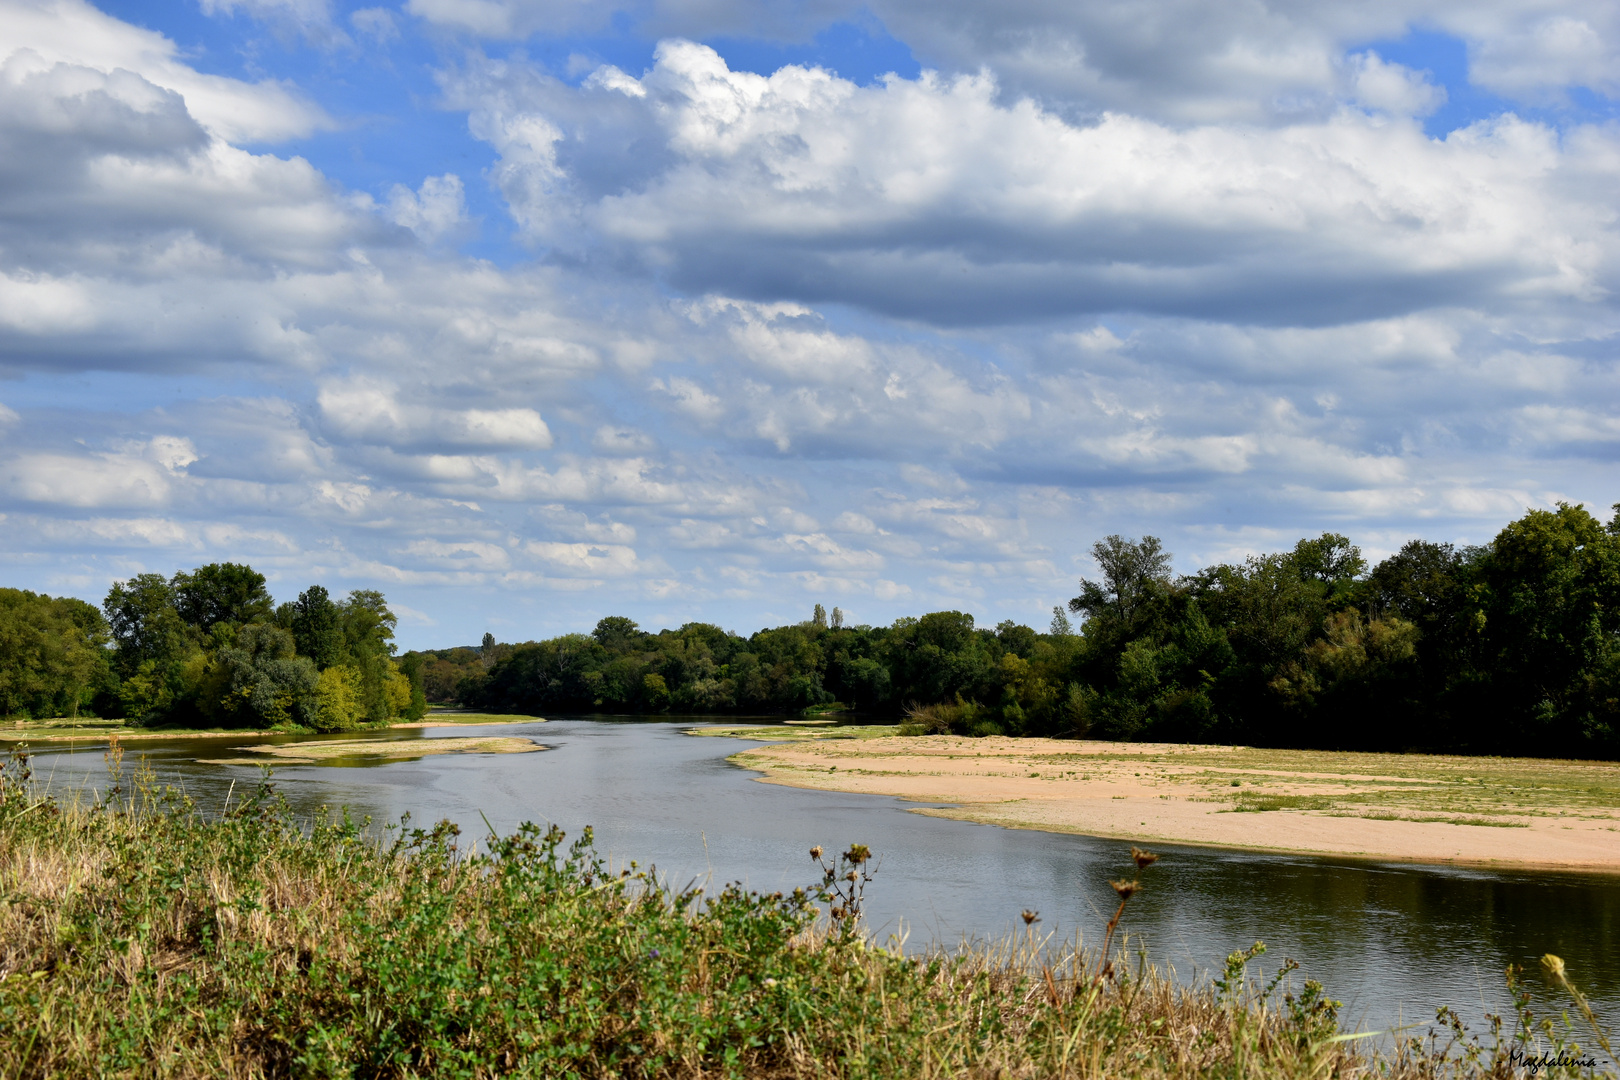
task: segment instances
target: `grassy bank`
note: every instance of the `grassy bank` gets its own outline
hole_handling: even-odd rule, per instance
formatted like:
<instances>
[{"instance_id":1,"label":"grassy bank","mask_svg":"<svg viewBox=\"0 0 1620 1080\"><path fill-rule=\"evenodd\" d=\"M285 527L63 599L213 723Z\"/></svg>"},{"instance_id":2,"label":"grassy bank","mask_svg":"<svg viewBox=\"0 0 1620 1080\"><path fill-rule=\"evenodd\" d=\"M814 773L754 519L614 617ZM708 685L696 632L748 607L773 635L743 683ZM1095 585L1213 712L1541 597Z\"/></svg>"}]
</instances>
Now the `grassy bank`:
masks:
<instances>
[{"instance_id":1,"label":"grassy bank","mask_svg":"<svg viewBox=\"0 0 1620 1080\"><path fill-rule=\"evenodd\" d=\"M13 758L0 789L0 1070L8 1076L310 1076L1257 1077L1508 1075L1513 1054L1580 1055L1525 1012L1480 1045L1448 1029L1375 1061L1356 1056L1363 1042L1338 1036L1334 1005L1317 986L1248 982L1258 967L1238 953L1216 984L1183 987L1129 961L1034 950L1034 937L999 948L910 958L871 944L857 917L869 863L860 847L806 866L809 887L787 895L673 890L637 868L611 869L593 851L588 833L574 842L532 826L470 844L451 824L370 832L340 815L300 827L268 784L217 818L143 779L97 806L65 806L40 795ZM1153 872L1144 857L1136 879L1120 881L1121 908Z\"/></svg>"}]
</instances>

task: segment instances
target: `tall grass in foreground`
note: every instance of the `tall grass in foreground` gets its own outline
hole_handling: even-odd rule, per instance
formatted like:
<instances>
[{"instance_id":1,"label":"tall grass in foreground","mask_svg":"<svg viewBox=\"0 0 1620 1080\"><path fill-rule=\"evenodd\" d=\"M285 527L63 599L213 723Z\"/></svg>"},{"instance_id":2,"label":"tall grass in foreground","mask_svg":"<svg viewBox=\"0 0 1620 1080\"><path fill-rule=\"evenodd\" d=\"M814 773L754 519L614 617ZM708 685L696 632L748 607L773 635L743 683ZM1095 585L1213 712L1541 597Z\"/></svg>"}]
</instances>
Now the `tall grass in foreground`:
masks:
<instances>
[{"instance_id":1,"label":"tall grass in foreground","mask_svg":"<svg viewBox=\"0 0 1620 1080\"><path fill-rule=\"evenodd\" d=\"M1194 987L1177 984L1136 958L1039 949L1030 912L1027 935L998 947L909 957L869 942L858 917L870 866L864 847L816 860L817 885L788 895L672 888L644 870L612 871L592 849L589 831L567 847L562 832L529 826L465 849L453 824L391 830L380 842L342 814L301 829L268 783L218 818L145 778L88 806L55 802L28 783L25 760L13 759L0 778L0 1076L340 1076L1191 1077L1506 1076L1551 1058L1546 1075L1587 1074L1590 1058L1529 1012L1528 996L1485 1046L1444 1010L1434 1032L1370 1059L1336 1029L1336 1007L1315 984L1290 994L1283 973L1264 987L1246 977L1256 950L1233 954L1221 979ZM1152 857L1138 852L1138 878L1114 885L1122 900L1111 934Z\"/></svg>"}]
</instances>

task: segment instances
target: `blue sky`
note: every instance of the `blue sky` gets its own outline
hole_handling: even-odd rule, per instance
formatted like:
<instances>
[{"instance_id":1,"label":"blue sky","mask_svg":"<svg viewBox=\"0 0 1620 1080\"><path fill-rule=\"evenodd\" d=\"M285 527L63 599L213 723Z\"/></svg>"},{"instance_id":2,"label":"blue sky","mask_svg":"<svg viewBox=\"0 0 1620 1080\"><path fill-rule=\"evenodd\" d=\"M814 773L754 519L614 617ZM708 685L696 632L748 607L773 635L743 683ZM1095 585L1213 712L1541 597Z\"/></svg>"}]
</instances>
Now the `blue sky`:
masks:
<instances>
[{"instance_id":1,"label":"blue sky","mask_svg":"<svg viewBox=\"0 0 1620 1080\"><path fill-rule=\"evenodd\" d=\"M1110 533L1161 535L1186 572L1333 529L1378 557L1412 537L1480 543L1523 509L1565 499L1608 507L1620 434L1614 365L1620 17L1609 4L1430 1L1337 8L1284 2L932 3L412 0L401 6L273 0L165 4L0 0L0 354L0 552L8 585L99 599L113 579L226 559L253 563L285 598L309 584L383 590L400 610L406 646L550 636L616 612L658 627L701 618L744 632L834 604L869 623L946 607L1041 625L1086 572L1090 542Z\"/></svg>"}]
</instances>

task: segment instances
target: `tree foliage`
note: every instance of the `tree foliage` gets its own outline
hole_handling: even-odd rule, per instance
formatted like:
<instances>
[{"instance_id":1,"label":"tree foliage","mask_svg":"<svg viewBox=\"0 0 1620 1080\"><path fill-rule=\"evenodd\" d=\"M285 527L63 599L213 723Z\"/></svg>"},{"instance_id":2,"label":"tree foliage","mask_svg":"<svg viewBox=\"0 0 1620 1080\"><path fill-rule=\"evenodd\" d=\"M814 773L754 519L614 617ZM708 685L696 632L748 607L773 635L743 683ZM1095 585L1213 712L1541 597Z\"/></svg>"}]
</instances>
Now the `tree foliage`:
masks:
<instances>
[{"instance_id":1,"label":"tree foliage","mask_svg":"<svg viewBox=\"0 0 1620 1080\"><path fill-rule=\"evenodd\" d=\"M105 645L110 638L107 624L92 606L74 598L55 598L18 589L0 588L0 715L30 718L78 715L113 678Z\"/></svg>"},{"instance_id":2,"label":"tree foliage","mask_svg":"<svg viewBox=\"0 0 1620 1080\"><path fill-rule=\"evenodd\" d=\"M0 707L7 716L71 715L86 708L140 722L348 729L424 713L430 700L499 712L762 713L848 708L906 718L907 730L1177 741L1214 740L1276 746L1620 757L1620 507L1606 525L1580 506L1561 504L1511 521L1489 544L1467 548L1415 539L1372 567L1348 537L1333 532L1178 578L1159 538L1109 536L1091 547L1100 575L1054 611L1046 633L1007 619L991 630L959 610L901 618L888 626L846 625L841 609L816 604L802 622L741 635L701 621L650 633L625 616L604 616L590 632L512 645L485 634L479 646L395 655L395 618L378 592L358 589L339 601L317 584L274 611L262 577L245 565L216 564L173 575L141 574L113 585L100 613L84 602L0 589Z\"/></svg>"},{"instance_id":3,"label":"tree foliage","mask_svg":"<svg viewBox=\"0 0 1620 1080\"><path fill-rule=\"evenodd\" d=\"M402 715L419 716L426 712L419 661L406 672L394 659L393 631L397 621L380 592L359 589L337 602L319 585L305 590L295 602L276 609L262 574L242 564L216 563L172 575L144 573L113 584L100 611L84 601L0 588L0 716L27 718L81 715L121 716L136 724L337 730L382 723Z\"/></svg>"},{"instance_id":4,"label":"tree foliage","mask_svg":"<svg viewBox=\"0 0 1620 1080\"><path fill-rule=\"evenodd\" d=\"M1329 532L1274 552L1176 577L1160 539L1110 536L1091 547L1100 578L1081 580L1079 595L1055 609L1046 633L1008 620L990 631L959 610L902 618L887 627L846 626L818 603L804 622L741 636L701 622L650 634L623 616L604 617L591 632L542 641L416 654L428 698L499 711L758 713L844 706L907 718L908 730L981 734L1082 736L1355 749L1417 749L1620 757L1620 513L1606 526L1580 507L1561 505L1511 522L1490 544L1470 549L1415 539L1373 567L1345 535Z\"/></svg>"}]
</instances>

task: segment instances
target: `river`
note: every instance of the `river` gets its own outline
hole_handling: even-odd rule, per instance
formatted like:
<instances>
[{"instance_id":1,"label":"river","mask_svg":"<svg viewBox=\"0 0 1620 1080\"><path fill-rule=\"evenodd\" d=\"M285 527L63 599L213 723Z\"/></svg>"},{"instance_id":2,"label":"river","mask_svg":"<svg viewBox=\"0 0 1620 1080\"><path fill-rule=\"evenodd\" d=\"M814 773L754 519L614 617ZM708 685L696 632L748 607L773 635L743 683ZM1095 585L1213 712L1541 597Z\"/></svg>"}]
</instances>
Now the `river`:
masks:
<instances>
[{"instance_id":1,"label":"river","mask_svg":"<svg viewBox=\"0 0 1620 1080\"><path fill-rule=\"evenodd\" d=\"M1039 911L1037 931L1060 941L1078 933L1095 942L1116 902L1108 881L1131 871L1128 842L984 826L913 814L901 799L803 790L761 783L724 759L753 742L682 734L695 720L644 723L570 717L536 725L391 731L371 737L397 740L470 735L523 735L548 747L545 752L513 755L444 755L374 766L308 765L277 768L273 782L302 815L341 805L382 825L408 811L417 825L448 818L462 826L464 841L526 822L556 823L572 834L593 825L598 848L620 863L653 864L676 884L740 881L757 890L786 890L817 881L807 849L866 843L878 865L867 899L868 922L880 939L903 933L909 947L1003 938L1022 929L1021 910ZM1437 1005L1450 1004L1480 1031L1483 1012L1508 1009L1502 969L1523 964L1537 998L1562 1010L1567 1004L1541 981L1537 959L1546 951L1560 954L1613 1032L1620 1017L1620 877L1489 871L1275 855L1153 844L1164 858L1143 875L1145 888L1131 903L1123 925L1153 959L1188 979L1209 973L1230 952L1263 939L1269 949L1250 974L1270 974L1285 957L1301 963L1294 982L1315 977L1342 1003L1344 1030L1387 1029L1405 1023L1425 1031ZM161 783L183 787L208 812L258 783L257 768L204 763L256 738L221 737L130 742L126 769L143 756ZM35 776L59 795L107 786L104 746L36 746Z\"/></svg>"}]
</instances>

